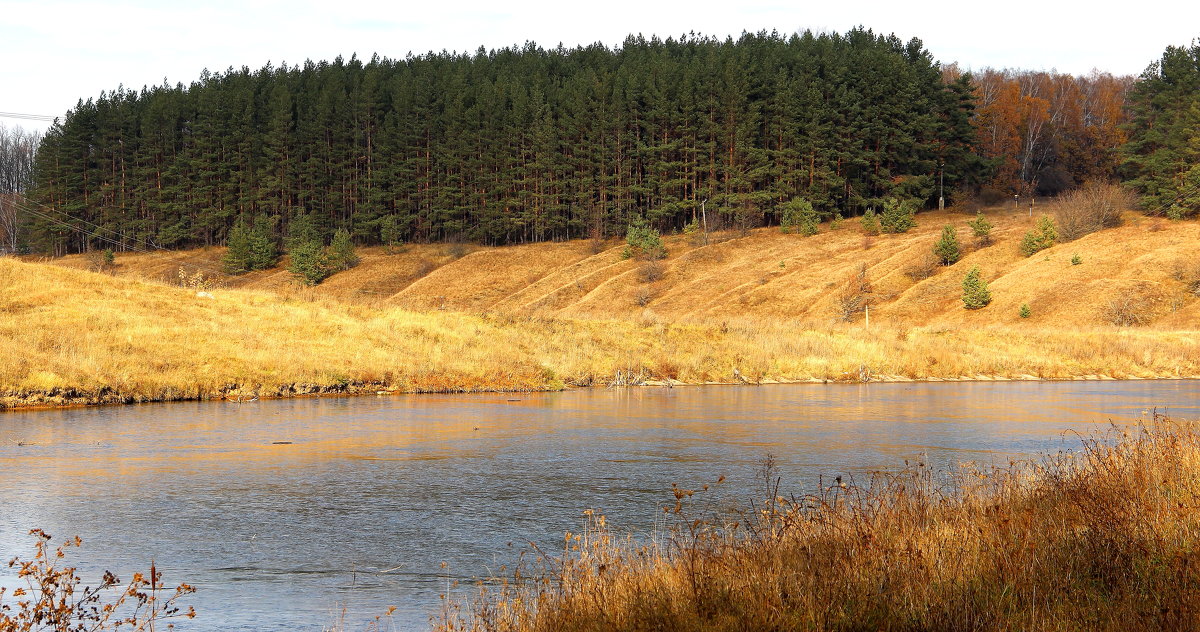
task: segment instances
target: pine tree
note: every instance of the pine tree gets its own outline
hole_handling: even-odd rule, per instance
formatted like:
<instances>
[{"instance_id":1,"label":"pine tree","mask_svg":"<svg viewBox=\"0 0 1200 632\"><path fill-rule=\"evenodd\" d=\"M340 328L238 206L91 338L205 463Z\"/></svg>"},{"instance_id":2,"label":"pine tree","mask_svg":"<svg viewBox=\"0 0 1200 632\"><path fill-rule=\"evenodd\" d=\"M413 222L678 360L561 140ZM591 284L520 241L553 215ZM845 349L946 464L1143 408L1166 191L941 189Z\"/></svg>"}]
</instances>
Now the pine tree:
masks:
<instances>
[{"instance_id":1,"label":"pine tree","mask_svg":"<svg viewBox=\"0 0 1200 632\"><path fill-rule=\"evenodd\" d=\"M780 207L780 227L782 232L786 233L794 231L805 236L811 236L818 232L820 217L819 213L815 210L810 202L802 198L794 198Z\"/></svg>"},{"instance_id":2,"label":"pine tree","mask_svg":"<svg viewBox=\"0 0 1200 632\"><path fill-rule=\"evenodd\" d=\"M1027 232L1023 237L1019 247L1020 253L1027 257L1043 250L1052 247L1057 239L1057 231L1052 220L1047 216L1040 217L1034 230Z\"/></svg>"},{"instance_id":3,"label":"pine tree","mask_svg":"<svg viewBox=\"0 0 1200 632\"><path fill-rule=\"evenodd\" d=\"M239 217L229 232L227 243L227 251L223 259L223 266L226 273L231 274L242 274L253 269L252 241L251 230L247 225L244 218Z\"/></svg>"},{"instance_id":4,"label":"pine tree","mask_svg":"<svg viewBox=\"0 0 1200 632\"><path fill-rule=\"evenodd\" d=\"M329 267L334 271L347 270L356 266L360 261L348 230L344 229L338 229L332 238L327 257Z\"/></svg>"},{"instance_id":5,"label":"pine tree","mask_svg":"<svg viewBox=\"0 0 1200 632\"><path fill-rule=\"evenodd\" d=\"M309 285L315 285L327 278L334 272L324 249L319 241L303 239L292 242L289 249L290 264L288 269L305 283Z\"/></svg>"},{"instance_id":6,"label":"pine tree","mask_svg":"<svg viewBox=\"0 0 1200 632\"><path fill-rule=\"evenodd\" d=\"M972 229L973 234L978 244L982 246L990 244L992 240L991 233L994 225L978 210L975 219L967 221L968 226Z\"/></svg>"},{"instance_id":7,"label":"pine tree","mask_svg":"<svg viewBox=\"0 0 1200 632\"><path fill-rule=\"evenodd\" d=\"M402 235L396 215L389 214L382 217L378 223L380 240L387 249L388 253L391 254L395 252L398 246L402 245Z\"/></svg>"},{"instance_id":8,"label":"pine tree","mask_svg":"<svg viewBox=\"0 0 1200 632\"><path fill-rule=\"evenodd\" d=\"M641 259L650 260L664 259L667 255L667 251L662 241L658 230L651 228L643 221L639 220L630 224L627 230L626 240L627 244L625 252L625 258L636 256Z\"/></svg>"},{"instance_id":9,"label":"pine tree","mask_svg":"<svg viewBox=\"0 0 1200 632\"><path fill-rule=\"evenodd\" d=\"M263 270L273 267L277 261L279 256L277 244L274 232L274 222L272 218L265 215L260 215L255 218L250 234L249 243L250 257L249 262L250 270Z\"/></svg>"},{"instance_id":10,"label":"pine tree","mask_svg":"<svg viewBox=\"0 0 1200 632\"><path fill-rule=\"evenodd\" d=\"M868 208L861 218L860 220L864 233L868 235L878 235L881 231L881 227L879 219L873 208Z\"/></svg>"},{"instance_id":11,"label":"pine tree","mask_svg":"<svg viewBox=\"0 0 1200 632\"><path fill-rule=\"evenodd\" d=\"M879 220L882 231L886 233L904 233L916 226L915 213L916 205L910 200L902 200L895 198L887 198L883 204L883 211L880 216Z\"/></svg>"},{"instance_id":12,"label":"pine tree","mask_svg":"<svg viewBox=\"0 0 1200 632\"><path fill-rule=\"evenodd\" d=\"M933 253L944 266L948 266L957 262L961 255L955 228L951 225L945 225L941 236L933 247Z\"/></svg>"},{"instance_id":13,"label":"pine tree","mask_svg":"<svg viewBox=\"0 0 1200 632\"><path fill-rule=\"evenodd\" d=\"M974 266L969 270L962 283L962 287L963 291L962 298L965 308L969 310L973 310L983 308L991 302L991 295L986 283L981 276L981 271L978 266Z\"/></svg>"},{"instance_id":14,"label":"pine tree","mask_svg":"<svg viewBox=\"0 0 1200 632\"><path fill-rule=\"evenodd\" d=\"M1184 174L1200 163L1200 143L1195 142L1200 135L1200 44L1194 42L1190 47L1169 46L1160 59L1147 68L1129 95L1130 123L1127 127L1130 140L1120 149L1124 160L1122 168L1127 176L1126 184L1142 195L1142 203L1148 212L1158 214L1173 208L1176 215L1183 217L1200 211L1200 205L1180 204L1180 196L1194 196L1196 187L1185 181Z\"/></svg>"}]
</instances>

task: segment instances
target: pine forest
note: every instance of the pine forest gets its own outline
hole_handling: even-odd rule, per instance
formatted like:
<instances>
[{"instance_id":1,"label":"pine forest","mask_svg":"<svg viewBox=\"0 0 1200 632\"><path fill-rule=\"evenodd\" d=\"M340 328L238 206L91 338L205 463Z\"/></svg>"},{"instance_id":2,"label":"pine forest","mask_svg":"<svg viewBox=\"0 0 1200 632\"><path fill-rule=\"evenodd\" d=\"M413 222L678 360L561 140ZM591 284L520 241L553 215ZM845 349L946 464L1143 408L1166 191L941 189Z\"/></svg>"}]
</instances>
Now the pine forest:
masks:
<instances>
[{"instance_id":1,"label":"pine forest","mask_svg":"<svg viewBox=\"0 0 1200 632\"><path fill-rule=\"evenodd\" d=\"M28 198L45 209L27 224L28 249L59 255L101 248L179 248L225 244L237 225L258 226L285 240L297 224L328 238L343 229L358 243L461 241L495 244L623 235L630 224L643 223L668 232L703 217L711 227L748 228L778 222L787 203L809 204L823 217L858 215L890 198L926 207L968 192L999 196L1069 188L1089 179L1111 177L1117 164L1123 99L1132 81L1105 75L1082 78L1053 74L988 71L977 76L938 64L917 38L907 42L858 28L845 34L743 34L739 39L628 37L622 45L547 49L534 45L468 54L436 53L396 60L379 57L203 73L197 82L131 90L120 88L83 101L48 130L39 150Z\"/></svg>"}]
</instances>

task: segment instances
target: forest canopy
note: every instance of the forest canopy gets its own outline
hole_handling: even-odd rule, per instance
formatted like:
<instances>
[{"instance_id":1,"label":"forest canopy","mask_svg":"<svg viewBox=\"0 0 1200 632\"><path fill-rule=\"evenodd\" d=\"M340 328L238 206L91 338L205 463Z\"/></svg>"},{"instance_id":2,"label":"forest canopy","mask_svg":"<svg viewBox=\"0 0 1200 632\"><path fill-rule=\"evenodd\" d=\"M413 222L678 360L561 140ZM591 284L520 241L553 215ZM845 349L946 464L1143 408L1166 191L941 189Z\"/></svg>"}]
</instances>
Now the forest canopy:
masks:
<instances>
[{"instance_id":1,"label":"forest canopy","mask_svg":"<svg viewBox=\"0 0 1200 632\"><path fill-rule=\"evenodd\" d=\"M359 243L380 243L382 230L406 240L471 240L492 244L624 234L629 223L639 220L664 231L681 228L705 206L710 222L747 228L775 220L780 208L795 199L807 201L823 216L856 214L889 198L936 204L939 173L948 191L989 178L989 164L975 153L974 94L969 74L947 79L923 44L856 28L843 35L758 33L725 40L696 36L668 39L628 37L623 45L544 49L535 45L469 54L439 53L396 60L377 57L208 73L192 83L113 91L81 102L48 131L37 157L32 200L71 217L73 228L36 216L28 228L31 246L60 254L111 243L178 247L223 244L236 222L268 221L285 237L293 217L311 216L324 236L348 229Z\"/></svg>"},{"instance_id":2,"label":"forest canopy","mask_svg":"<svg viewBox=\"0 0 1200 632\"><path fill-rule=\"evenodd\" d=\"M1178 219L1200 213L1200 44L1193 42L1190 47L1168 47L1161 58L1147 68L1129 96L1130 121L1128 125L1129 141L1122 149L1123 160L1122 169L1128 183L1141 196L1146 212L1160 214Z\"/></svg>"}]
</instances>

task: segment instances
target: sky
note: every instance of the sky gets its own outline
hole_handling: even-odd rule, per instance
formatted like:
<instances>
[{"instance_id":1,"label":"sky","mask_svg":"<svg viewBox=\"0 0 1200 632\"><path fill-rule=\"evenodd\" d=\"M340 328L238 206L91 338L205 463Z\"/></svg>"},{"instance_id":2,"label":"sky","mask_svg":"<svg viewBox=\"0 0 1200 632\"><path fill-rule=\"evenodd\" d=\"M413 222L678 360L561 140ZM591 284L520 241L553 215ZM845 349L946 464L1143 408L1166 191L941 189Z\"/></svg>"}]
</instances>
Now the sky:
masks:
<instances>
[{"instance_id":1,"label":"sky","mask_svg":"<svg viewBox=\"0 0 1200 632\"><path fill-rule=\"evenodd\" d=\"M906 40L918 36L936 60L970 69L1007 67L1084 74L1094 70L1137 75L1169 45L1190 45L1200 34L1200 2L1152 0L1116 3L1015 0L983 3L951 2L825 0L821 2L608 0L588 3L512 0L503 1L245 0L210 0L203 2L150 1L0 0L0 112L60 116L79 101L123 85L131 90L164 82L193 82L203 69L260 68L268 62L294 64L356 54L365 61L374 54L395 59L431 51L491 49L533 41L545 47L598 43L615 46L632 33L665 37L693 33L723 37L747 31L776 30L784 34L805 30L842 32L859 25ZM0 124L41 130L50 123L0 116Z\"/></svg>"}]
</instances>

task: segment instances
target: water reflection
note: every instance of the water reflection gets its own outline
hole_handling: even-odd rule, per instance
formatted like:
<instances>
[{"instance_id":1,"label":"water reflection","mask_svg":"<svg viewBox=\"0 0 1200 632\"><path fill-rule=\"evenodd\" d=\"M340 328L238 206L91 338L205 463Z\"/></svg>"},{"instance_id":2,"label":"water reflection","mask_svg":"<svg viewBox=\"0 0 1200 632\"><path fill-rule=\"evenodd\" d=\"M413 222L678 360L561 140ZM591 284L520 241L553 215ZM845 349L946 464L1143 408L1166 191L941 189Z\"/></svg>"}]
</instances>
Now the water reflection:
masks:
<instances>
[{"instance_id":1,"label":"water reflection","mask_svg":"<svg viewBox=\"0 0 1200 632\"><path fill-rule=\"evenodd\" d=\"M78 534L85 539L86 569L130 572L155 559L170 580L187 580L201 588L193 600L201 616L181 630L320 629L340 602L357 622L397 604L400 628L423 627L449 580L494 572L528 541L554 547L566 529L578 528L582 509L599 508L615 524L643 533L654 530L673 483L694 488L727 476L705 499L722 507L743 503L757 488L755 473L769 451L796 492L807 490L819 475L863 473L921 457L939 467L965 460L991 462L1075 445L1065 430L1085 431L1097 422L1130 420L1152 405L1185 417L1199 417L1195 382L1173 382L963 383L674 388L511 395L452 395L155 405L4 414L0 420L0 552L6 558L29 551L25 532L36 525L59 537Z\"/></svg>"}]
</instances>

